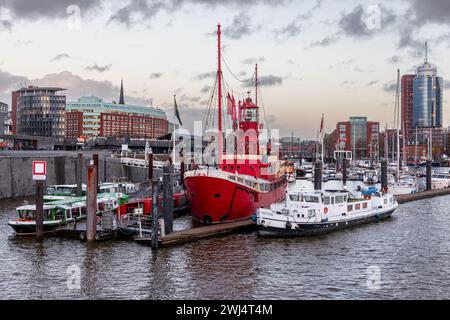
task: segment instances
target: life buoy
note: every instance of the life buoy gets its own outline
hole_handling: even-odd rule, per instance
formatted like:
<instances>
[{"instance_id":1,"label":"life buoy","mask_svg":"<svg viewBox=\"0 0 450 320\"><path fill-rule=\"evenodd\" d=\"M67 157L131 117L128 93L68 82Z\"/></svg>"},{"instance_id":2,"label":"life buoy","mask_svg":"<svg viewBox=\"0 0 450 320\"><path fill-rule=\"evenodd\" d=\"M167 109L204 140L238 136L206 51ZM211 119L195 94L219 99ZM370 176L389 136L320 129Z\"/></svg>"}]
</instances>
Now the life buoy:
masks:
<instances>
[{"instance_id":1,"label":"life buoy","mask_svg":"<svg viewBox=\"0 0 450 320\"><path fill-rule=\"evenodd\" d=\"M326 206L324 209L324 210L325 215L328 211L328 208Z\"/></svg>"}]
</instances>

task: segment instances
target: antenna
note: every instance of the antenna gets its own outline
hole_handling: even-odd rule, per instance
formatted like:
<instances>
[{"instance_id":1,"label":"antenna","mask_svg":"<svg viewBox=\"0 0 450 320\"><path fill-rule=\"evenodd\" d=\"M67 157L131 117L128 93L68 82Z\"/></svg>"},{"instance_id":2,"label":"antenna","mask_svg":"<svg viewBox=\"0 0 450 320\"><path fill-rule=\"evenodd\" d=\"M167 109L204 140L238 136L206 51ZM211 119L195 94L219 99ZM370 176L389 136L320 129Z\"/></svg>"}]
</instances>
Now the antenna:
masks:
<instances>
[{"instance_id":1,"label":"antenna","mask_svg":"<svg viewBox=\"0 0 450 320\"><path fill-rule=\"evenodd\" d=\"M425 42L425 63L428 63L428 42Z\"/></svg>"}]
</instances>

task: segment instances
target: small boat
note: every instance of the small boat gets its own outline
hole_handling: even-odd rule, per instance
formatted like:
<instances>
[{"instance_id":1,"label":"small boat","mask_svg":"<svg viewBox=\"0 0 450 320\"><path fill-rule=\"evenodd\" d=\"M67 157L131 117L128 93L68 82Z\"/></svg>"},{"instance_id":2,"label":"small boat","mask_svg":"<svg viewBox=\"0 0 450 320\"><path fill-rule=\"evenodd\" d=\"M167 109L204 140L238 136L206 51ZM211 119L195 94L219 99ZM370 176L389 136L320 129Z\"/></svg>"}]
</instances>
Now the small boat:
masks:
<instances>
[{"instance_id":1,"label":"small boat","mask_svg":"<svg viewBox=\"0 0 450 320\"><path fill-rule=\"evenodd\" d=\"M432 183L432 190L435 190L442 189L450 187L450 175L446 173L436 173L432 174L431 185Z\"/></svg>"},{"instance_id":2,"label":"small boat","mask_svg":"<svg viewBox=\"0 0 450 320\"><path fill-rule=\"evenodd\" d=\"M361 197L354 195L347 191L340 191L290 192L285 202L281 203L273 204L270 209L266 209L262 208L257 211L257 223L260 228L258 232L259 236L264 237L286 237L309 236L326 233L365 223L383 220L390 217L398 205L393 195L388 193L382 193L373 187L369 187L361 192Z\"/></svg>"},{"instance_id":3,"label":"small boat","mask_svg":"<svg viewBox=\"0 0 450 320\"><path fill-rule=\"evenodd\" d=\"M86 197L72 197L63 200L45 203L43 207L44 221L43 220L44 233L52 233L56 228L72 223L86 220L87 214ZM9 226L14 229L17 235L34 235L36 232L36 205L25 205L17 208L18 218L8 222ZM125 201L127 201L127 197L120 194L99 194L97 197L97 215L102 215L102 213L115 210Z\"/></svg>"},{"instance_id":4,"label":"small boat","mask_svg":"<svg viewBox=\"0 0 450 320\"><path fill-rule=\"evenodd\" d=\"M390 193L396 196L397 195L401 195L410 194L418 192L418 189L417 178L413 176L401 176L398 182L397 182L393 178L388 184L388 189Z\"/></svg>"}]
</instances>

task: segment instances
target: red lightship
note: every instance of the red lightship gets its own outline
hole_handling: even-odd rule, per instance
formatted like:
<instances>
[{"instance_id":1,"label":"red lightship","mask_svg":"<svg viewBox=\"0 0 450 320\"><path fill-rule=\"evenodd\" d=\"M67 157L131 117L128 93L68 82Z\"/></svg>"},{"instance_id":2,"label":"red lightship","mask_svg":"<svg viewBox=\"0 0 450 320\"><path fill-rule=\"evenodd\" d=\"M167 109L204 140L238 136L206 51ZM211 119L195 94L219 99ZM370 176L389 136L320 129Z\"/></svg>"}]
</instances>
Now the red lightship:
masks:
<instances>
[{"instance_id":1,"label":"red lightship","mask_svg":"<svg viewBox=\"0 0 450 320\"><path fill-rule=\"evenodd\" d=\"M221 65L222 60L220 48L221 29L218 24L218 68L216 80L217 90L218 161L218 165L186 172L184 180L193 218L198 221L207 224L222 223L248 219L254 214L258 208L269 208L272 203L284 201L287 182L283 162L279 161L278 155L270 156L270 142L265 149L260 147L259 139L260 131L263 127L259 120L257 64L255 68L255 102L249 97L240 100L236 111L234 96L227 94L227 116L222 115L222 83L223 79ZM227 119L231 118L232 124L232 130L236 133L234 151L229 154L224 154L223 149L223 118ZM212 97L215 93L215 85Z\"/></svg>"}]
</instances>

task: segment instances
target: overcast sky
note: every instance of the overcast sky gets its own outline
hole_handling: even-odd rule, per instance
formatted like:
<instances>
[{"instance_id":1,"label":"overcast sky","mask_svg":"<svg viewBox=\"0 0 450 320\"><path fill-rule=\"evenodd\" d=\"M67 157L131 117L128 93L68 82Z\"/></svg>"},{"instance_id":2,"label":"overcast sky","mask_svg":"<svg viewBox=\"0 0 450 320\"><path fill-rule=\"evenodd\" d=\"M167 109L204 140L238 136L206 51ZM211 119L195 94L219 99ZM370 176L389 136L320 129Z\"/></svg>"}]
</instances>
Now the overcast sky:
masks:
<instances>
[{"instance_id":1,"label":"overcast sky","mask_svg":"<svg viewBox=\"0 0 450 320\"><path fill-rule=\"evenodd\" d=\"M0 100L10 104L10 92L20 84L55 85L67 88L68 100L73 100L84 94L94 94L109 101L118 99L118 87L123 76L127 103L159 106L172 114L173 94L177 94L181 116L188 123L195 119L201 120L205 111L209 87L214 84L210 74L216 69L216 39L213 33L219 20L223 27L223 51L227 64L238 78L245 79L253 73L253 63L259 62L264 105L272 128L280 128L284 136L292 131L305 138L314 138L323 112L327 131L333 130L336 122L352 116L367 116L372 120L392 125L397 67L403 74L412 72L424 59L424 41L429 41L430 61L437 66L440 75L448 80L450 35L450 0L393 0L389 1L315 0L286 0L282 1L260 0L177 0L157 1L135 0L0 0ZM236 92L246 91L241 84L225 68L224 77ZM446 102L444 108L444 125L450 125L450 118ZM447 103L447 90L443 98Z\"/></svg>"}]
</instances>

